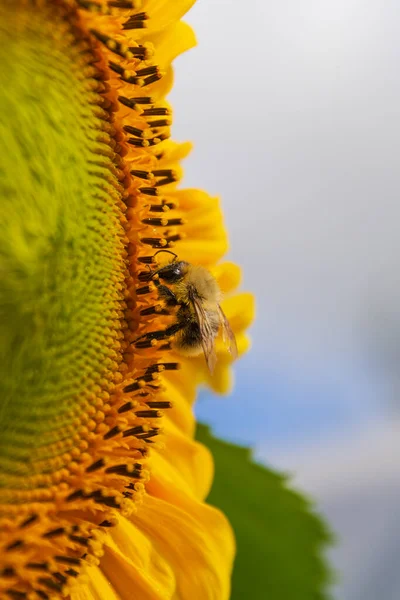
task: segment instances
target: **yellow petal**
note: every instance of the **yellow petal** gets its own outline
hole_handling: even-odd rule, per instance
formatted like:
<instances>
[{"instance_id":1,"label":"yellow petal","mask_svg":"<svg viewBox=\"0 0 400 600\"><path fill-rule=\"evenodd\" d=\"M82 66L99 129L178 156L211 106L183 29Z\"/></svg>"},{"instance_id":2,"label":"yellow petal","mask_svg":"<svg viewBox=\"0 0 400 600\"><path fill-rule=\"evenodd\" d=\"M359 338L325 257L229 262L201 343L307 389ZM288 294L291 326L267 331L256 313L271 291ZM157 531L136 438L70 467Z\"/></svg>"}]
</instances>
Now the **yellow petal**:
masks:
<instances>
[{"instance_id":1,"label":"yellow petal","mask_svg":"<svg viewBox=\"0 0 400 600\"><path fill-rule=\"evenodd\" d=\"M168 487L173 487L202 501L210 489L214 471L213 462L210 452L204 446L180 432L172 423L166 424L164 431L165 446L161 452L154 453L151 460L152 477L147 488L150 493L159 497L163 497L163 486L159 486L161 481L167 482Z\"/></svg>"},{"instance_id":2,"label":"yellow petal","mask_svg":"<svg viewBox=\"0 0 400 600\"><path fill-rule=\"evenodd\" d=\"M143 4L142 9L149 15L148 28L152 31L159 31L178 21L194 4L196 0L146 0Z\"/></svg>"},{"instance_id":3,"label":"yellow petal","mask_svg":"<svg viewBox=\"0 0 400 600\"><path fill-rule=\"evenodd\" d=\"M173 167L174 164L186 158L192 149L192 144L189 142L178 143L170 140L167 140L163 145L163 155L160 159L160 165L164 167L169 166Z\"/></svg>"},{"instance_id":4,"label":"yellow petal","mask_svg":"<svg viewBox=\"0 0 400 600\"><path fill-rule=\"evenodd\" d=\"M231 262L225 262L218 265L211 270L218 283L220 288L223 293L227 293L233 290L239 286L241 279L241 270L239 266Z\"/></svg>"},{"instance_id":5,"label":"yellow petal","mask_svg":"<svg viewBox=\"0 0 400 600\"><path fill-rule=\"evenodd\" d=\"M181 209L183 209L186 211L203 208L211 208L218 205L218 199L211 196L202 190L189 188L188 189L180 190L176 191L172 196L178 203Z\"/></svg>"},{"instance_id":6,"label":"yellow petal","mask_svg":"<svg viewBox=\"0 0 400 600\"><path fill-rule=\"evenodd\" d=\"M234 379L232 368L232 358L228 350L220 340L217 344L217 351L218 361L214 373L211 375L208 370L204 369L205 378L207 383L216 393L225 395L231 391L233 387ZM236 337L239 357L249 350L250 344L250 339L243 333L239 333Z\"/></svg>"},{"instance_id":7,"label":"yellow petal","mask_svg":"<svg viewBox=\"0 0 400 600\"><path fill-rule=\"evenodd\" d=\"M193 384L193 375L190 368L185 370L181 369L179 374L171 373L167 373L164 378L165 392L164 394L165 398L171 401L173 405L172 409L168 411L168 418L183 432L187 435L193 436L195 429L195 420L191 406L195 398L195 388ZM182 357L178 356L175 358L180 361Z\"/></svg>"},{"instance_id":8,"label":"yellow petal","mask_svg":"<svg viewBox=\"0 0 400 600\"><path fill-rule=\"evenodd\" d=\"M222 304L223 309L234 331L243 331L248 328L253 321L255 316L255 303L254 296L249 293L241 293L225 299Z\"/></svg>"},{"instance_id":9,"label":"yellow petal","mask_svg":"<svg viewBox=\"0 0 400 600\"><path fill-rule=\"evenodd\" d=\"M234 552L234 539L230 525L220 511L182 494L178 506L151 496L147 497L135 520L143 531L147 532L154 541L154 549L167 560L176 576L176 600L228 600L230 593L230 566Z\"/></svg>"},{"instance_id":10,"label":"yellow petal","mask_svg":"<svg viewBox=\"0 0 400 600\"><path fill-rule=\"evenodd\" d=\"M173 86L174 78L174 72L172 66L166 68L161 79L156 82L149 85L144 88L149 95L156 100L163 99L169 93ZM157 149L157 153L162 150L162 144L160 144Z\"/></svg>"},{"instance_id":11,"label":"yellow petal","mask_svg":"<svg viewBox=\"0 0 400 600\"><path fill-rule=\"evenodd\" d=\"M134 597L143 600L169 599L174 597L175 589L175 575L173 571L173 567L165 556L156 549L154 538L141 526L122 517L117 525L112 531L112 539L108 539L104 548L105 552L101 562L101 568L121 600L130 600ZM103 600L108 600L108 596L103 596ZM157 514L153 513L153 520Z\"/></svg>"},{"instance_id":12,"label":"yellow petal","mask_svg":"<svg viewBox=\"0 0 400 600\"><path fill-rule=\"evenodd\" d=\"M227 394L232 390L233 386L233 375L229 360L223 360L219 354L218 359L218 364L213 374L211 376L207 371L206 374L207 383L214 392L220 394Z\"/></svg>"},{"instance_id":13,"label":"yellow petal","mask_svg":"<svg viewBox=\"0 0 400 600\"><path fill-rule=\"evenodd\" d=\"M161 68L166 69L174 59L178 56L196 45L196 40L195 35L191 27L185 22L179 21L166 28L159 32L144 38L144 40L153 43L155 48L155 59Z\"/></svg>"},{"instance_id":14,"label":"yellow petal","mask_svg":"<svg viewBox=\"0 0 400 600\"><path fill-rule=\"evenodd\" d=\"M190 241L183 239L179 245L179 255L181 259L196 264L201 264L205 266L210 266L219 260L228 251L228 244L227 240L223 239L208 240L206 244L200 241L197 242L192 240Z\"/></svg>"},{"instance_id":15,"label":"yellow petal","mask_svg":"<svg viewBox=\"0 0 400 600\"><path fill-rule=\"evenodd\" d=\"M78 584L70 596L70 600L120 600L111 584L104 575L100 568L96 566L86 568L86 573L88 581L88 584Z\"/></svg>"}]
</instances>

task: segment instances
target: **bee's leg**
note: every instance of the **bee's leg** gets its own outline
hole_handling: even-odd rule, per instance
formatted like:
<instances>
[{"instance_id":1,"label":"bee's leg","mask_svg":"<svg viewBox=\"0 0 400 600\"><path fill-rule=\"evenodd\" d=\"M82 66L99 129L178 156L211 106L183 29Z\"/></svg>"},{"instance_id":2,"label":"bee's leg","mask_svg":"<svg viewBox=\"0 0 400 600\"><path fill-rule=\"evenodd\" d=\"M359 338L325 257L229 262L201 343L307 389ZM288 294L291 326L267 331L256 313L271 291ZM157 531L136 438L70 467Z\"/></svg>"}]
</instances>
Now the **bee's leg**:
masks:
<instances>
[{"instance_id":1,"label":"bee's leg","mask_svg":"<svg viewBox=\"0 0 400 600\"><path fill-rule=\"evenodd\" d=\"M183 323L176 323L163 330L159 330L151 332L144 334L135 340L133 343L137 348L147 348L152 346L152 340L163 340L167 339L179 331L184 327Z\"/></svg>"},{"instance_id":2,"label":"bee's leg","mask_svg":"<svg viewBox=\"0 0 400 600\"><path fill-rule=\"evenodd\" d=\"M159 298L164 300L167 306L176 306L179 304L177 299L174 293L171 289L164 285L160 284L158 280L154 279L153 281L157 288Z\"/></svg>"},{"instance_id":3,"label":"bee's leg","mask_svg":"<svg viewBox=\"0 0 400 600\"><path fill-rule=\"evenodd\" d=\"M157 286L158 296L161 301L162 299L162 304L153 305L141 310L140 315L169 315L171 314L169 310L170 308L175 307L179 305L178 301L174 293L167 286L160 284L158 280L154 280L155 285Z\"/></svg>"}]
</instances>

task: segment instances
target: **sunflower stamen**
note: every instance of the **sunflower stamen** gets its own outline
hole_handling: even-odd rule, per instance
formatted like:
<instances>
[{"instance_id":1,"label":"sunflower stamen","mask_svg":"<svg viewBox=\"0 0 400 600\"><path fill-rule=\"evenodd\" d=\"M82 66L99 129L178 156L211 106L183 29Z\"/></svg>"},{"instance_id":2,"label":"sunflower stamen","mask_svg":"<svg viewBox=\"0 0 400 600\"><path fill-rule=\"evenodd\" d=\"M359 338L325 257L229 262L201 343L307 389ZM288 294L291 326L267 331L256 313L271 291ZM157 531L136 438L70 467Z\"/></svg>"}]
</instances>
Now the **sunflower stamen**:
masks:
<instances>
[{"instance_id":1,"label":"sunflower stamen","mask_svg":"<svg viewBox=\"0 0 400 600\"><path fill-rule=\"evenodd\" d=\"M123 390L126 393L137 391L145 387L146 383L153 381L157 378L157 374L153 372L146 374L140 379L126 386Z\"/></svg>"},{"instance_id":2,"label":"sunflower stamen","mask_svg":"<svg viewBox=\"0 0 400 600\"><path fill-rule=\"evenodd\" d=\"M144 109L140 112L141 116L167 116L171 114L171 112L168 108L164 107L152 107L154 108Z\"/></svg>"},{"instance_id":3,"label":"sunflower stamen","mask_svg":"<svg viewBox=\"0 0 400 600\"><path fill-rule=\"evenodd\" d=\"M172 210L177 208L176 204L172 202L164 202L161 204L150 205L149 209L149 212L167 212L168 210Z\"/></svg>"},{"instance_id":4,"label":"sunflower stamen","mask_svg":"<svg viewBox=\"0 0 400 600\"><path fill-rule=\"evenodd\" d=\"M145 403L149 406L149 408L155 409L159 408L160 409L167 409L172 408L172 403L168 401L149 401Z\"/></svg>"},{"instance_id":5,"label":"sunflower stamen","mask_svg":"<svg viewBox=\"0 0 400 600\"><path fill-rule=\"evenodd\" d=\"M72 502L78 499L83 498L85 497L82 489L77 489L66 498L66 499L68 502Z\"/></svg>"},{"instance_id":6,"label":"sunflower stamen","mask_svg":"<svg viewBox=\"0 0 400 600\"><path fill-rule=\"evenodd\" d=\"M154 286L147 285L140 288L136 289L136 294L139 295L143 295L151 293L154 289Z\"/></svg>"},{"instance_id":7,"label":"sunflower stamen","mask_svg":"<svg viewBox=\"0 0 400 600\"><path fill-rule=\"evenodd\" d=\"M177 370L180 368L180 364L176 362L164 362L162 363L157 363L153 365L149 366L145 373L157 371L158 372L161 370Z\"/></svg>"},{"instance_id":8,"label":"sunflower stamen","mask_svg":"<svg viewBox=\"0 0 400 600\"><path fill-rule=\"evenodd\" d=\"M138 85L142 87L148 84L145 79L136 76L136 73L137 72L125 69L122 65L113 61L109 61L109 65L110 69L119 75L121 80L127 83L132 84Z\"/></svg>"},{"instance_id":9,"label":"sunflower stamen","mask_svg":"<svg viewBox=\"0 0 400 600\"><path fill-rule=\"evenodd\" d=\"M67 575L71 577L76 577L80 574L78 572L73 569L68 569L65 571L66 575ZM115 525L117 523L113 523L111 526ZM100 525L101 526L102 526L101 522Z\"/></svg>"},{"instance_id":10,"label":"sunflower stamen","mask_svg":"<svg viewBox=\"0 0 400 600\"><path fill-rule=\"evenodd\" d=\"M123 27L124 30L143 29L147 28L146 27L146 25L145 21L142 21L138 20L136 21L129 21L124 24Z\"/></svg>"},{"instance_id":11,"label":"sunflower stamen","mask_svg":"<svg viewBox=\"0 0 400 600\"><path fill-rule=\"evenodd\" d=\"M65 529L63 527L59 527L59 528L54 529L44 533L42 537L47 539L56 537L64 534L65 533Z\"/></svg>"},{"instance_id":12,"label":"sunflower stamen","mask_svg":"<svg viewBox=\"0 0 400 600\"><path fill-rule=\"evenodd\" d=\"M144 433L148 430L141 426L137 426L124 431L123 436L123 437L127 437L132 436L137 437L135 436L141 433Z\"/></svg>"},{"instance_id":13,"label":"sunflower stamen","mask_svg":"<svg viewBox=\"0 0 400 600\"><path fill-rule=\"evenodd\" d=\"M129 468L133 465L116 465L107 469L106 468L106 473L120 475L126 477L140 479L142 476L141 470L137 469L133 469Z\"/></svg>"},{"instance_id":14,"label":"sunflower stamen","mask_svg":"<svg viewBox=\"0 0 400 600\"><path fill-rule=\"evenodd\" d=\"M183 238L182 234L176 234L168 236L164 239L166 239L167 243L176 242L182 239L184 239Z\"/></svg>"},{"instance_id":15,"label":"sunflower stamen","mask_svg":"<svg viewBox=\"0 0 400 600\"><path fill-rule=\"evenodd\" d=\"M159 346L157 350L160 351L169 351L173 348L172 347L170 343L171 342L168 342L164 344L160 346Z\"/></svg>"},{"instance_id":16,"label":"sunflower stamen","mask_svg":"<svg viewBox=\"0 0 400 600\"><path fill-rule=\"evenodd\" d=\"M54 555L54 560L62 564L79 566L82 562L81 558L74 557L63 555Z\"/></svg>"},{"instance_id":17,"label":"sunflower stamen","mask_svg":"<svg viewBox=\"0 0 400 600\"><path fill-rule=\"evenodd\" d=\"M139 434L136 436L137 438L138 439L146 441L146 440L156 436L159 435L160 431L160 429L159 428L155 428L146 433L142 434Z\"/></svg>"},{"instance_id":18,"label":"sunflower stamen","mask_svg":"<svg viewBox=\"0 0 400 600\"><path fill-rule=\"evenodd\" d=\"M164 127L168 127L171 125L171 121L167 119L162 119L164 120L151 121L147 121L149 127L153 129Z\"/></svg>"},{"instance_id":19,"label":"sunflower stamen","mask_svg":"<svg viewBox=\"0 0 400 600\"><path fill-rule=\"evenodd\" d=\"M174 171L171 169L157 169L153 170L154 177L170 177L175 175L175 171Z\"/></svg>"},{"instance_id":20,"label":"sunflower stamen","mask_svg":"<svg viewBox=\"0 0 400 600\"><path fill-rule=\"evenodd\" d=\"M142 223L145 224L153 226L160 226L164 227L169 226L178 226L184 224L184 221L180 218L167 219L159 218L147 218L142 220Z\"/></svg>"},{"instance_id":21,"label":"sunflower stamen","mask_svg":"<svg viewBox=\"0 0 400 600\"><path fill-rule=\"evenodd\" d=\"M20 548L24 545L24 541L20 539L19 539L17 540L16 540L7 545L5 549L7 552L10 551L15 550Z\"/></svg>"},{"instance_id":22,"label":"sunflower stamen","mask_svg":"<svg viewBox=\"0 0 400 600\"><path fill-rule=\"evenodd\" d=\"M53 591L60 592L62 592L62 586L60 583L56 582L52 579L48 578L38 578L38 583L39 583L44 586Z\"/></svg>"},{"instance_id":23,"label":"sunflower stamen","mask_svg":"<svg viewBox=\"0 0 400 600\"><path fill-rule=\"evenodd\" d=\"M149 19L149 16L144 12L140 13L135 14L137 15L132 15L124 24L123 22L122 28L125 30L139 29L143 29L147 26L145 22L145 21Z\"/></svg>"},{"instance_id":24,"label":"sunflower stamen","mask_svg":"<svg viewBox=\"0 0 400 600\"><path fill-rule=\"evenodd\" d=\"M135 413L137 417L147 418L150 419L155 418L159 418L163 415L162 414L159 410L143 410L139 411L136 411Z\"/></svg>"},{"instance_id":25,"label":"sunflower stamen","mask_svg":"<svg viewBox=\"0 0 400 600\"><path fill-rule=\"evenodd\" d=\"M54 578L55 577L60 583L65 584L67 581L67 577L62 574L63 573L57 572L52 573L52 574Z\"/></svg>"},{"instance_id":26,"label":"sunflower stamen","mask_svg":"<svg viewBox=\"0 0 400 600\"><path fill-rule=\"evenodd\" d=\"M155 185L158 187L165 186L163 185L168 185L177 181L177 177L176 174L173 174L169 177L167 177L160 180L156 181Z\"/></svg>"},{"instance_id":27,"label":"sunflower stamen","mask_svg":"<svg viewBox=\"0 0 400 600\"><path fill-rule=\"evenodd\" d=\"M90 29L91 33L103 44L110 50L115 54L116 54L123 58L128 59L133 57L133 53L131 53L130 49L109 36L106 35L94 29Z\"/></svg>"},{"instance_id":28,"label":"sunflower stamen","mask_svg":"<svg viewBox=\"0 0 400 600\"><path fill-rule=\"evenodd\" d=\"M12 567L4 567L4 568L1 573L1 576L4 577L8 578L10 577L14 577L16 573L15 574L15 569Z\"/></svg>"},{"instance_id":29,"label":"sunflower stamen","mask_svg":"<svg viewBox=\"0 0 400 600\"><path fill-rule=\"evenodd\" d=\"M164 238L142 238L141 241L143 244L152 246L154 248L164 248L168 246L168 240Z\"/></svg>"},{"instance_id":30,"label":"sunflower stamen","mask_svg":"<svg viewBox=\"0 0 400 600\"><path fill-rule=\"evenodd\" d=\"M128 133L137 137L141 138L145 138L146 136L146 130L143 130L136 127L126 125L123 129Z\"/></svg>"},{"instance_id":31,"label":"sunflower stamen","mask_svg":"<svg viewBox=\"0 0 400 600\"><path fill-rule=\"evenodd\" d=\"M121 429L120 426L116 425L107 432L103 437L104 440L107 440L112 438L121 433Z\"/></svg>"},{"instance_id":32,"label":"sunflower stamen","mask_svg":"<svg viewBox=\"0 0 400 600\"><path fill-rule=\"evenodd\" d=\"M111 528L109 527L114 527L117 523L116 521L104 520L99 524L100 527ZM76 573L75 571L76 575L78 575L77 571ZM70 574L72 575L71 572Z\"/></svg>"},{"instance_id":33,"label":"sunflower stamen","mask_svg":"<svg viewBox=\"0 0 400 600\"><path fill-rule=\"evenodd\" d=\"M103 458L101 458L99 459L86 468L86 472L89 473L90 473L102 468L105 464L105 459ZM109 439L104 437L106 436L103 436L104 439Z\"/></svg>"},{"instance_id":34,"label":"sunflower stamen","mask_svg":"<svg viewBox=\"0 0 400 600\"><path fill-rule=\"evenodd\" d=\"M159 68L157 65L147 67L143 68L136 71L136 75L139 77L144 77L148 75L151 75L160 73Z\"/></svg>"},{"instance_id":35,"label":"sunflower stamen","mask_svg":"<svg viewBox=\"0 0 400 600\"><path fill-rule=\"evenodd\" d=\"M140 12L130 16L128 20L128 21L139 20L147 20L149 19L149 15L145 12L141 11L143 12Z\"/></svg>"},{"instance_id":36,"label":"sunflower stamen","mask_svg":"<svg viewBox=\"0 0 400 600\"><path fill-rule=\"evenodd\" d=\"M127 9L127 10L135 8L135 4L129 0L110 0L106 3L111 7L114 8Z\"/></svg>"},{"instance_id":37,"label":"sunflower stamen","mask_svg":"<svg viewBox=\"0 0 400 600\"><path fill-rule=\"evenodd\" d=\"M44 562L37 563L33 562L30 562L25 564L25 567L29 569L43 571L47 571L49 570L49 566L48 563Z\"/></svg>"},{"instance_id":38,"label":"sunflower stamen","mask_svg":"<svg viewBox=\"0 0 400 600\"><path fill-rule=\"evenodd\" d=\"M107 14L107 11L105 7L97 3L90 0L77 0L77 3L79 7L85 10L87 10L91 12L96 12L104 14Z\"/></svg>"},{"instance_id":39,"label":"sunflower stamen","mask_svg":"<svg viewBox=\"0 0 400 600\"><path fill-rule=\"evenodd\" d=\"M146 256L142 257L138 257L137 261L143 264L148 264L146 265L154 264L154 257L152 256Z\"/></svg>"},{"instance_id":40,"label":"sunflower stamen","mask_svg":"<svg viewBox=\"0 0 400 600\"><path fill-rule=\"evenodd\" d=\"M150 97L141 97L127 98L123 96L119 96L118 99L121 103L130 108L135 109L137 104L138 105L149 104L153 104L154 100Z\"/></svg>"},{"instance_id":41,"label":"sunflower stamen","mask_svg":"<svg viewBox=\"0 0 400 600\"><path fill-rule=\"evenodd\" d=\"M151 144L149 140L145 139L140 139L130 138L126 141L131 145L140 148L145 148L150 146Z\"/></svg>"},{"instance_id":42,"label":"sunflower stamen","mask_svg":"<svg viewBox=\"0 0 400 600\"><path fill-rule=\"evenodd\" d=\"M120 502L115 496L104 497L99 490L91 495L91 497L95 503L100 504L102 504L110 508L120 508Z\"/></svg>"},{"instance_id":43,"label":"sunflower stamen","mask_svg":"<svg viewBox=\"0 0 400 600\"><path fill-rule=\"evenodd\" d=\"M146 139L142 140L133 138L130 138L126 141L133 146L140 147L149 147L154 146L169 138L169 135L165 134L163 134L151 139Z\"/></svg>"},{"instance_id":44,"label":"sunflower stamen","mask_svg":"<svg viewBox=\"0 0 400 600\"><path fill-rule=\"evenodd\" d=\"M11 590L7 590L6 592L11 599L14 600L26 600L27 598L27 593L14 590L9 589Z\"/></svg>"},{"instance_id":45,"label":"sunflower stamen","mask_svg":"<svg viewBox=\"0 0 400 600\"><path fill-rule=\"evenodd\" d=\"M27 527L32 524L36 522L39 518L40 517L36 514L33 514L23 521L19 526L21 529Z\"/></svg>"},{"instance_id":46,"label":"sunflower stamen","mask_svg":"<svg viewBox=\"0 0 400 600\"><path fill-rule=\"evenodd\" d=\"M151 196L157 196L159 195L159 191L155 188L157 187L142 187L138 190L143 194Z\"/></svg>"},{"instance_id":47,"label":"sunflower stamen","mask_svg":"<svg viewBox=\"0 0 400 600\"><path fill-rule=\"evenodd\" d=\"M152 178L153 177L153 173L148 171L138 170L131 170L130 173L135 177L142 179L148 180Z\"/></svg>"},{"instance_id":48,"label":"sunflower stamen","mask_svg":"<svg viewBox=\"0 0 400 600\"><path fill-rule=\"evenodd\" d=\"M89 545L89 539L91 538L87 538L82 536L73 535L68 536L69 540L75 542L80 545L87 546Z\"/></svg>"},{"instance_id":49,"label":"sunflower stamen","mask_svg":"<svg viewBox=\"0 0 400 600\"><path fill-rule=\"evenodd\" d=\"M133 403L130 401L129 401L126 403L118 409L118 413L121 414L122 414L131 410L134 408L134 403ZM125 437L125 432L123 434Z\"/></svg>"},{"instance_id":50,"label":"sunflower stamen","mask_svg":"<svg viewBox=\"0 0 400 600\"><path fill-rule=\"evenodd\" d=\"M157 341L154 339L150 340L148 339L146 340L142 340L138 342L135 343L135 348L140 349L148 349L157 346Z\"/></svg>"},{"instance_id":51,"label":"sunflower stamen","mask_svg":"<svg viewBox=\"0 0 400 600\"><path fill-rule=\"evenodd\" d=\"M164 75L162 71L157 70L157 72L152 75L149 76L144 79L143 82L142 86L144 87L156 82L160 80L163 76Z\"/></svg>"}]
</instances>

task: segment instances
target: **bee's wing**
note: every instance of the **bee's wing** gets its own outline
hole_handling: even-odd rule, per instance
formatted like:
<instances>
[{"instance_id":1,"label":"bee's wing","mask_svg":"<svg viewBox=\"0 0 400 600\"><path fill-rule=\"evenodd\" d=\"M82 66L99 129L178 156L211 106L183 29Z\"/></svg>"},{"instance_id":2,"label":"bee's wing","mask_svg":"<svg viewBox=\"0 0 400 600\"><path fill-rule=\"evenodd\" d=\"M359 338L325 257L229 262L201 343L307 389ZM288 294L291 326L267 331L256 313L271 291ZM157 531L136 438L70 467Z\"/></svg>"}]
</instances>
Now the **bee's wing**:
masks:
<instances>
[{"instance_id":1,"label":"bee's wing","mask_svg":"<svg viewBox=\"0 0 400 600\"><path fill-rule=\"evenodd\" d=\"M218 309L223 336L224 343L226 344L233 358L236 359L238 355L237 345L234 333L231 328L230 324L220 305L218 305Z\"/></svg>"},{"instance_id":2,"label":"bee's wing","mask_svg":"<svg viewBox=\"0 0 400 600\"><path fill-rule=\"evenodd\" d=\"M208 369L212 375L216 364L217 358L215 350L215 334L211 325L206 311L200 299L199 299L192 293L192 300L200 330L201 342Z\"/></svg>"}]
</instances>

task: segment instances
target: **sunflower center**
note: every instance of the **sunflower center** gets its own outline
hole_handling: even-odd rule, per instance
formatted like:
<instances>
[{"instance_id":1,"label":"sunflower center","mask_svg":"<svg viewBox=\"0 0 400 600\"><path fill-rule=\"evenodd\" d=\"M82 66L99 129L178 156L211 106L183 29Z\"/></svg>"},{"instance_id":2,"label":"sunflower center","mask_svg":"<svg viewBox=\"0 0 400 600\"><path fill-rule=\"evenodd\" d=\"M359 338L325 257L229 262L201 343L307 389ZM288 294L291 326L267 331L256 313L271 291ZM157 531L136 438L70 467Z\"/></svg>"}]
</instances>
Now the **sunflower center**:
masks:
<instances>
[{"instance_id":1,"label":"sunflower center","mask_svg":"<svg viewBox=\"0 0 400 600\"><path fill-rule=\"evenodd\" d=\"M5 91L0 100L0 126L4 132L0 137L0 186L2 197L1 215L0 270L7 276L2 279L0 302L1 355L0 360L0 488L25 487L22 478L43 475L40 485L50 484L49 473L63 468L70 457L64 457L76 444L73 433L88 420L88 407L92 405L99 382L103 391L112 386L115 362L119 363L124 280L122 211L118 203L121 193L115 159L113 132L101 93L104 88L94 52L74 22L74 15L59 3L50 3L39 11L28 3L10 3L1 6L0 60Z\"/></svg>"},{"instance_id":2,"label":"sunflower center","mask_svg":"<svg viewBox=\"0 0 400 600\"><path fill-rule=\"evenodd\" d=\"M0 4L0 61L3 92L0 101L0 192L2 197L0 213L0 394L0 597L21 598L48 598L48 593L65 592L71 579L77 577L82 560L95 560L101 553L96 526L108 527L114 523L108 507L122 507L124 498L119 490L131 482L130 498L141 488L135 481L144 478L139 453L131 452L130 460L109 462L102 444L111 443L106 435L115 419L107 420L123 368L127 268L126 261L124 169L101 60L94 41L82 30L76 11L62 0L43 2L11 0Z\"/></svg>"}]
</instances>

